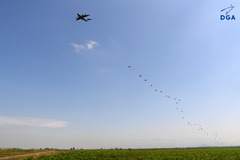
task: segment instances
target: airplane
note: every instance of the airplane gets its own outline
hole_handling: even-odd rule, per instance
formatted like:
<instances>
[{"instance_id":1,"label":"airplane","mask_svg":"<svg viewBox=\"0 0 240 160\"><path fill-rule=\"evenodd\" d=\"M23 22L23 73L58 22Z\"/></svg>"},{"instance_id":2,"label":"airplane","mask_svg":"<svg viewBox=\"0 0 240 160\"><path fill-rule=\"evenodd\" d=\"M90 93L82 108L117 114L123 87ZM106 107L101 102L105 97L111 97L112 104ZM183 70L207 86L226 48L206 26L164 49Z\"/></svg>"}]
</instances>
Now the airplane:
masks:
<instances>
[{"instance_id":1,"label":"airplane","mask_svg":"<svg viewBox=\"0 0 240 160\"><path fill-rule=\"evenodd\" d=\"M81 19L82 20L83 20L87 22L88 20L92 20L90 19L85 19L85 17L90 16L85 14L81 15L78 13L77 14L78 17L76 17L76 21Z\"/></svg>"}]
</instances>

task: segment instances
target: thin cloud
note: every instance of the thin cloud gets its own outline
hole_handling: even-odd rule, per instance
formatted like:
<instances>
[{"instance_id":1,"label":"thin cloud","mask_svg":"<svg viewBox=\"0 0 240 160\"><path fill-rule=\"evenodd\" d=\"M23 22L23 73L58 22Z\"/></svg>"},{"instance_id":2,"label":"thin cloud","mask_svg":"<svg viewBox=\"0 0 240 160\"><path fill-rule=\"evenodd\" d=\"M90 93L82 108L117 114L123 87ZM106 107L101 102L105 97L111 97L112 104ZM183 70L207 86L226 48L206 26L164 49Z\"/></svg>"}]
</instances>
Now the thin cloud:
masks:
<instances>
[{"instance_id":1,"label":"thin cloud","mask_svg":"<svg viewBox=\"0 0 240 160\"><path fill-rule=\"evenodd\" d=\"M89 49L93 49L98 43L94 41L88 41L86 44L87 48Z\"/></svg>"},{"instance_id":2,"label":"thin cloud","mask_svg":"<svg viewBox=\"0 0 240 160\"><path fill-rule=\"evenodd\" d=\"M79 53L81 49L82 50L87 50L85 49L89 50L93 49L95 46L99 44L98 42L90 40L91 41L88 41L84 44L71 43L72 47L74 47L76 53Z\"/></svg>"},{"instance_id":3,"label":"thin cloud","mask_svg":"<svg viewBox=\"0 0 240 160\"><path fill-rule=\"evenodd\" d=\"M38 127L46 127L53 128L66 127L66 126L68 122L64 121L61 121L49 119L34 118L22 117L10 117L0 116L0 126L21 126Z\"/></svg>"},{"instance_id":4,"label":"thin cloud","mask_svg":"<svg viewBox=\"0 0 240 160\"><path fill-rule=\"evenodd\" d=\"M85 46L80 44L72 43L70 44L75 48L75 52L78 53L80 50L85 48Z\"/></svg>"}]
</instances>

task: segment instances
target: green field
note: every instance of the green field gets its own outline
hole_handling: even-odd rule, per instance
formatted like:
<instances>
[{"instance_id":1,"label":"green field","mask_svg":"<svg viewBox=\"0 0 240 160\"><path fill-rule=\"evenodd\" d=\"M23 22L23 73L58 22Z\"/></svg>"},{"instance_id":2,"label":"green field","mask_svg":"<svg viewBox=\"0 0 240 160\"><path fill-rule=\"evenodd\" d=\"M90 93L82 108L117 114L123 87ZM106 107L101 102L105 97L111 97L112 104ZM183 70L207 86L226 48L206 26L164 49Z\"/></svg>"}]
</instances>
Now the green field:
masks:
<instances>
[{"instance_id":1,"label":"green field","mask_svg":"<svg viewBox=\"0 0 240 160\"><path fill-rule=\"evenodd\" d=\"M25 158L25 160L81 160L109 160L113 159L122 160L240 160L240 148L205 148L201 149L172 149L140 150L76 150L71 152L58 154L59 155L50 155L42 156L35 158Z\"/></svg>"}]
</instances>

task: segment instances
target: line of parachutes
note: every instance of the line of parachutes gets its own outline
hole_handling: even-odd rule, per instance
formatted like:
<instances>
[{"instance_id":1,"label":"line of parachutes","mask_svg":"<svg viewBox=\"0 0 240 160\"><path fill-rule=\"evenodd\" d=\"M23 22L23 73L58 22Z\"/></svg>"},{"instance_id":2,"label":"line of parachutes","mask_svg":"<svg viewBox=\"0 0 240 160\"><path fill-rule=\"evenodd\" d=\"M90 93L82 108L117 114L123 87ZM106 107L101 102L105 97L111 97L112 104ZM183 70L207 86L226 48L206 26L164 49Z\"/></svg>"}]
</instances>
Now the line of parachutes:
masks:
<instances>
[{"instance_id":1,"label":"line of parachutes","mask_svg":"<svg viewBox=\"0 0 240 160\"><path fill-rule=\"evenodd\" d=\"M203 126L201 124L197 123L193 123L189 121L188 122L187 120L185 116L184 115L184 111L179 104L183 100L175 97L173 98L171 96L166 94L164 97L168 99L173 99L175 103L176 105L175 109L181 114L181 119L185 121L187 121L187 126L195 128L198 131L202 133L207 136L212 136L215 144L222 145L223 145L223 143L217 133L210 134L207 130L205 130ZM154 85L150 83L148 79L143 77L142 73L137 76L142 79L146 82L149 82L150 85L149 86L154 89L155 92L158 92L162 94L162 96L165 92L165 91L157 89L158 88L154 88ZM128 66L129 69L132 69L132 66Z\"/></svg>"}]
</instances>

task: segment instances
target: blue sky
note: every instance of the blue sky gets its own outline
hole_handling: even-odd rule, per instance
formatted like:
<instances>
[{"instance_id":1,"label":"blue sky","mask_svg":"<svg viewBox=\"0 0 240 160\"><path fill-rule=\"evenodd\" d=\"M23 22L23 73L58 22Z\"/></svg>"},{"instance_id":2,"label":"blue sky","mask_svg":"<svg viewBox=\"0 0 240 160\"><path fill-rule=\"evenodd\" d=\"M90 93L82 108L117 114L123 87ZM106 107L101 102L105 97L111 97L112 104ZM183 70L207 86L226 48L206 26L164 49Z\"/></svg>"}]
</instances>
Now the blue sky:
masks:
<instances>
[{"instance_id":1,"label":"blue sky","mask_svg":"<svg viewBox=\"0 0 240 160\"><path fill-rule=\"evenodd\" d=\"M239 125L240 101L239 46L240 5L238 1L214 1L199 0L195 1L171 0L125 0L113 1L109 0L69 1L64 0L20 1L0 1L0 16L1 20L0 31L0 126L0 137L1 147L42 148L46 147L67 148L121 148L185 147L238 145L240 130ZM236 6L230 13L236 16L236 21L220 21L221 9L231 6ZM75 21L76 13L85 14L90 14L91 22ZM208 135L198 129L194 124L200 124ZM176 105L175 97L182 100Z\"/></svg>"}]
</instances>

